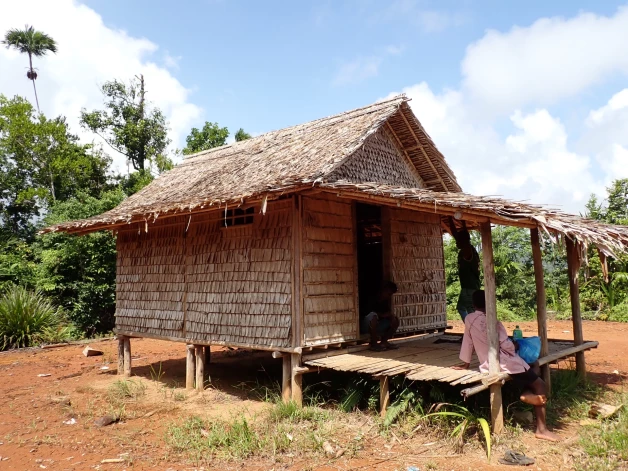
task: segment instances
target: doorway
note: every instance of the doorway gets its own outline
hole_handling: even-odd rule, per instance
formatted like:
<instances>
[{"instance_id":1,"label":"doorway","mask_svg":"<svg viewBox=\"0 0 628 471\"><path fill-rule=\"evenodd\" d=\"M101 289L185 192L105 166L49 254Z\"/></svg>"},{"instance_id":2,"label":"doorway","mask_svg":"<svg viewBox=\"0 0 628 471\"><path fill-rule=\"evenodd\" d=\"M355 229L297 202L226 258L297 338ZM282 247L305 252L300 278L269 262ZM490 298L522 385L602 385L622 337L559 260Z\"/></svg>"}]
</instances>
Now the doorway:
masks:
<instances>
[{"instance_id":1,"label":"doorway","mask_svg":"<svg viewBox=\"0 0 628 471\"><path fill-rule=\"evenodd\" d=\"M383 245L382 214L381 207L367 204L357 203L356 208L357 249L358 269L358 292L360 324L360 332L363 333L362 320L372 309L374 298L378 294L383 282Z\"/></svg>"}]
</instances>

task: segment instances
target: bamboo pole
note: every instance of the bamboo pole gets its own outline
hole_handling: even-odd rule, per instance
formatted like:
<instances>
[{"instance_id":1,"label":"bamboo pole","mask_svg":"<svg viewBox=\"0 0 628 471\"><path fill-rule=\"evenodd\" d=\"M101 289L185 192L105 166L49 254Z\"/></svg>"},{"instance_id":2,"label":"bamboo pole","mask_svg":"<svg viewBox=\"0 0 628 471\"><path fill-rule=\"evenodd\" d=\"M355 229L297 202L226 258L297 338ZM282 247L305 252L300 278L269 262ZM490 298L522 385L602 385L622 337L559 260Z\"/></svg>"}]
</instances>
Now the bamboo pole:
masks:
<instances>
[{"instance_id":1,"label":"bamboo pole","mask_svg":"<svg viewBox=\"0 0 628 471\"><path fill-rule=\"evenodd\" d=\"M290 402L292 393L291 390L292 374L291 355L285 354L282 358L282 401L285 403Z\"/></svg>"},{"instance_id":2,"label":"bamboo pole","mask_svg":"<svg viewBox=\"0 0 628 471\"><path fill-rule=\"evenodd\" d=\"M186 389L190 390L194 389L195 371L196 366L195 363L195 349L194 345L188 344L186 347Z\"/></svg>"},{"instance_id":3,"label":"bamboo pole","mask_svg":"<svg viewBox=\"0 0 628 471\"><path fill-rule=\"evenodd\" d=\"M291 395L292 401L296 403L300 408L302 405L302 375L298 374L298 369L301 363L301 354L291 354Z\"/></svg>"},{"instance_id":4,"label":"bamboo pole","mask_svg":"<svg viewBox=\"0 0 628 471\"><path fill-rule=\"evenodd\" d=\"M125 336L123 345L124 367L124 377L130 377L132 372L131 359L131 349L130 338Z\"/></svg>"},{"instance_id":5,"label":"bamboo pole","mask_svg":"<svg viewBox=\"0 0 628 471\"><path fill-rule=\"evenodd\" d=\"M537 321L538 329L538 334L541 340L541 346L540 357L544 357L548 355L549 349L547 331L547 319L546 296L544 281L544 274L542 262L542 254L540 244L539 232L538 229L531 229L530 231L533 259L536 288ZM541 369L542 378L546 384L547 391L549 396L551 389L551 381L549 365L543 365Z\"/></svg>"},{"instance_id":6,"label":"bamboo pole","mask_svg":"<svg viewBox=\"0 0 628 471\"><path fill-rule=\"evenodd\" d=\"M578 252L579 246L570 239L565 237L567 252L568 272L572 315L572 319L574 334L574 345L577 346L583 344L583 336L582 321L580 307L578 274L579 268L579 256ZM576 353L576 369L580 377L584 378L586 374L586 369L584 351Z\"/></svg>"},{"instance_id":7,"label":"bamboo pole","mask_svg":"<svg viewBox=\"0 0 628 471\"><path fill-rule=\"evenodd\" d=\"M486 306L487 330L489 345L488 359L489 365L489 374L496 375L500 373L500 365L499 334L497 326L496 297L496 291L491 227L490 222L481 224L483 259L484 279ZM500 434L503 430L504 425L503 420L503 411L501 389L501 384L491 384L490 389L491 417L494 434Z\"/></svg>"},{"instance_id":8,"label":"bamboo pole","mask_svg":"<svg viewBox=\"0 0 628 471\"><path fill-rule=\"evenodd\" d=\"M195 345L196 369L196 391L204 391L204 363L205 359L203 345Z\"/></svg>"},{"instance_id":9,"label":"bamboo pole","mask_svg":"<svg viewBox=\"0 0 628 471\"><path fill-rule=\"evenodd\" d=\"M387 409L389 405L390 401L389 380L389 376L381 376L380 379L380 416L385 417Z\"/></svg>"},{"instance_id":10,"label":"bamboo pole","mask_svg":"<svg viewBox=\"0 0 628 471\"><path fill-rule=\"evenodd\" d=\"M118 365L117 374L119 375L123 375L124 373L124 341L125 337L120 335L117 336L118 342Z\"/></svg>"}]
</instances>

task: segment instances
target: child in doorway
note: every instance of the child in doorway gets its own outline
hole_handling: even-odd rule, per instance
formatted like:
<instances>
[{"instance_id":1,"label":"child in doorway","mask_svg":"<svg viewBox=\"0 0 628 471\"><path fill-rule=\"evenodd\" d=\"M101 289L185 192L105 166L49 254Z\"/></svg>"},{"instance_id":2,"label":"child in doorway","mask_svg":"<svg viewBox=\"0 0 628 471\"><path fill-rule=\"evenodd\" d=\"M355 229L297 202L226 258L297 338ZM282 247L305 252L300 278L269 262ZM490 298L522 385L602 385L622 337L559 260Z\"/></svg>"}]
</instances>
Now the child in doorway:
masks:
<instances>
[{"instance_id":1,"label":"child in doorway","mask_svg":"<svg viewBox=\"0 0 628 471\"><path fill-rule=\"evenodd\" d=\"M545 382L539 377L538 361L533 365L529 365L516 353L514 343L509 339L503 323L497 322L500 351L500 370L508 373L513 381L522 391L520 401L534 406L536 421L536 438L553 441L557 441L561 438L547 429L546 422L546 409L547 395ZM468 369L471 361L474 349L481 363L480 371L484 373L488 372L488 353L489 347L487 329L485 294L483 290L477 290L471 295L475 311L467 315L465 319L465 329L460 354L460 358L464 363L454 369Z\"/></svg>"}]
</instances>

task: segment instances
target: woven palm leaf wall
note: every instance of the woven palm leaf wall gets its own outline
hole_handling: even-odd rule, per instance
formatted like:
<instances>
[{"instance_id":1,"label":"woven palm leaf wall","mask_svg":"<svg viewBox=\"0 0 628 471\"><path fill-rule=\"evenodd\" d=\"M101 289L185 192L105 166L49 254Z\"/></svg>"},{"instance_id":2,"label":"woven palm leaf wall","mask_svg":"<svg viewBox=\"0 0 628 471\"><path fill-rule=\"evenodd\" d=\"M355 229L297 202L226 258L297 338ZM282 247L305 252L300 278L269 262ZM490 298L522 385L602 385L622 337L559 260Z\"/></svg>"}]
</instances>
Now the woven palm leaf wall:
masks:
<instances>
[{"instance_id":1,"label":"woven palm leaf wall","mask_svg":"<svg viewBox=\"0 0 628 471\"><path fill-rule=\"evenodd\" d=\"M348 340L357 339L357 314L355 293L356 273L356 259L354 249L354 233L351 201L320 194L312 197L303 196L303 221L302 226L303 236L302 249L304 333L306 346Z\"/></svg>"},{"instance_id":2,"label":"woven palm leaf wall","mask_svg":"<svg viewBox=\"0 0 628 471\"><path fill-rule=\"evenodd\" d=\"M439 216L395 208L390 210L391 262L391 276L399 289L393 300L394 312L400 319L399 332L420 330L446 327L446 293L442 235Z\"/></svg>"}]
</instances>

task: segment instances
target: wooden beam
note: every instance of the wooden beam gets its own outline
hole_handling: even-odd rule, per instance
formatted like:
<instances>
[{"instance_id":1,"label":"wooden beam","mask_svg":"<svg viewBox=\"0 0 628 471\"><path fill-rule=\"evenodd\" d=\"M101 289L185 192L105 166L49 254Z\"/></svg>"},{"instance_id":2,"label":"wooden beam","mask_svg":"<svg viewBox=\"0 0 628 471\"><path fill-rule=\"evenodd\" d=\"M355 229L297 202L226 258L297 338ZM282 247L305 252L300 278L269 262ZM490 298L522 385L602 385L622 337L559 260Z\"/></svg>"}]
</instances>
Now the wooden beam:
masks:
<instances>
[{"instance_id":1,"label":"wooden beam","mask_svg":"<svg viewBox=\"0 0 628 471\"><path fill-rule=\"evenodd\" d=\"M358 276L359 272L358 265L358 237L357 214L357 210L356 201L351 202L352 225L353 235L352 239L353 247L353 282L352 286L353 290L354 312L355 328L355 338L360 339L360 330L361 326L359 296L359 289Z\"/></svg>"},{"instance_id":2,"label":"wooden beam","mask_svg":"<svg viewBox=\"0 0 628 471\"><path fill-rule=\"evenodd\" d=\"M118 365L117 374L119 375L123 375L124 373L124 341L125 337L120 335L117 336L118 342Z\"/></svg>"},{"instance_id":3,"label":"wooden beam","mask_svg":"<svg viewBox=\"0 0 628 471\"><path fill-rule=\"evenodd\" d=\"M396 134L389 121L386 121L386 124L393 137L395 141L398 145L398 150L402 153L406 160L414 176L420 181L426 184L418 169L414 163L408 152L409 150L418 149L419 147L417 146L406 149L401 142L399 138Z\"/></svg>"},{"instance_id":4,"label":"wooden beam","mask_svg":"<svg viewBox=\"0 0 628 471\"><path fill-rule=\"evenodd\" d=\"M580 266L579 245L570 239L566 237L566 241L569 283L572 314L572 319L574 334L574 344L577 346L583 344L583 333L579 294L579 270ZM584 352L578 352L576 355L576 369L580 377L584 378L586 374L586 367L585 363Z\"/></svg>"},{"instance_id":5,"label":"wooden beam","mask_svg":"<svg viewBox=\"0 0 628 471\"><path fill-rule=\"evenodd\" d=\"M298 370L301 365L301 354L291 354L291 399L297 406L301 407L303 402L302 387L302 375L298 374Z\"/></svg>"},{"instance_id":6,"label":"wooden beam","mask_svg":"<svg viewBox=\"0 0 628 471\"><path fill-rule=\"evenodd\" d=\"M282 400L285 404L290 401L292 396L291 389L292 374L291 355L284 355L282 359Z\"/></svg>"},{"instance_id":7,"label":"wooden beam","mask_svg":"<svg viewBox=\"0 0 628 471\"><path fill-rule=\"evenodd\" d=\"M124 348L124 377L130 377L132 373L131 356L131 345L129 337L125 336L124 339L123 350Z\"/></svg>"},{"instance_id":8,"label":"wooden beam","mask_svg":"<svg viewBox=\"0 0 628 471\"><path fill-rule=\"evenodd\" d=\"M390 397L389 384L390 380L388 376L381 376L380 379L380 416L385 417L387 409L389 405L390 401Z\"/></svg>"},{"instance_id":9,"label":"wooden beam","mask_svg":"<svg viewBox=\"0 0 628 471\"><path fill-rule=\"evenodd\" d=\"M210 367L209 367L211 360L211 352L210 347L211 346L208 345L204 346L204 359L205 373L205 378L208 382L209 384L210 376Z\"/></svg>"},{"instance_id":10,"label":"wooden beam","mask_svg":"<svg viewBox=\"0 0 628 471\"><path fill-rule=\"evenodd\" d=\"M497 326L496 297L496 289L493 253L491 223L481 223L484 278L486 309L487 332L489 345L488 359L489 365L489 374L496 375L500 373L500 365L499 334ZM493 430L494 434L500 434L504 429L502 400L501 389L501 384L492 384L490 387L490 393L491 415Z\"/></svg>"},{"instance_id":11,"label":"wooden beam","mask_svg":"<svg viewBox=\"0 0 628 471\"><path fill-rule=\"evenodd\" d=\"M540 357L544 357L548 355L549 349L547 331L547 319L546 296L544 281L544 274L542 260L542 254L540 245L539 230L536 228L530 231L536 289L536 305L538 334L541 340L541 346ZM545 365L541 367L542 378L546 384L547 391L549 396L551 389L551 380L549 366Z\"/></svg>"},{"instance_id":12,"label":"wooden beam","mask_svg":"<svg viewBox=\"0 0 628 471\"><path fill-rule=\"evenodd\" d=\"M186 347L186 389L190 390L194 389L195 371L196 366L195 361L195 349L194 345L188 344Z\"/></svg>"},{"instance_id":13,"label":"wooden beam","mask_svg":"<svg viewBox=\"0 0 628 471\"><path fill-rule=\"evenodd\" d=\"M414 138L424 157L434 172L435 175L440 181L443 186L443 191L448 191L449 188L442 178L431 159L427 154L420 140L414 131L402 110L400 114L407 126Z\"/></svg>"},{"instance_id":14,"label":"wooden beam","mask_svg":"<svg viewBox=\"0 0 628 471\"><path fill-rule=\"evenodd\" d=\"M293 195L292 224L292 327L292 345L294 348L303 346L303 305L301 280L302 276L302 268L301 264L302 258L302 199L301 195Z\"/></svg>"},{"instance_id":15,"label":"wooden beam","mask_svg":"<svg viewBox=\"0 0 628 471\"><path fill-rule=\"evenodd\" d=\"M196 391L204 391L204 365L205 359L203 345L195 345L196 369Z\"/></svg>"}]
</instances>

